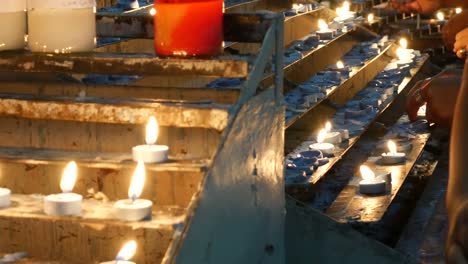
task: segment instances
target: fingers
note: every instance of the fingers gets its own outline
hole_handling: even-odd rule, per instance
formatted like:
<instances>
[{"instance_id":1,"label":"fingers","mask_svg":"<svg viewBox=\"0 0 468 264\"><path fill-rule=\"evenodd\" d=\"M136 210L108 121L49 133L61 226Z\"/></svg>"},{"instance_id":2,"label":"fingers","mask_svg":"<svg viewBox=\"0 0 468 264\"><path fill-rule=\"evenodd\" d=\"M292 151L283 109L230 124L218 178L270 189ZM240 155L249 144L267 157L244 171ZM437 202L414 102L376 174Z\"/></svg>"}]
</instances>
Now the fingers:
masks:
<instances>
[{"instance_id":1,"label":"fingers","mask_svg":"<svg viewBox=\"0 0 468 264\"><path fill-rule=\"evenodd\" d=\"M453 50L459 58L463 58L466 57L466 53L464 54L461 52L459 51L464 50L466 51L468 48L468 28L465 28L465 29L456 34L454 48Z\"/></svg>"},{"instance_id":2,"label":"fingers","mask_svg":"<svg viewBox=\"0 0 468 264\"><path fill-rule=\"evenodd\" d=\"M427 94L426 96L427 91L425 91L424 87L426 87L429 82L430 81L424 80L417 82L408 95L406 102L406 110L411 121L415 121L417 118L417 114L420 107L424 105L425 101L421 99L427 98ZM422 96L423 98L420 97Z\"/></svg>"}]
</instances>

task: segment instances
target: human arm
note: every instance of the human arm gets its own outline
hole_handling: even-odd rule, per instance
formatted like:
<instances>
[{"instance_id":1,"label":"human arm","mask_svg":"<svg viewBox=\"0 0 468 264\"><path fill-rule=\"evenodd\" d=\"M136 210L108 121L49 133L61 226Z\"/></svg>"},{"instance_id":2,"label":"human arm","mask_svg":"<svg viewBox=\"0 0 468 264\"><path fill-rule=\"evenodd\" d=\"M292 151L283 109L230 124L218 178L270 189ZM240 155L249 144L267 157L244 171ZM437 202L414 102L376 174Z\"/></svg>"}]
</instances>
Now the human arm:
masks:
<instances>
[{"instance_id":1,"label":"human arm","mask_svg":"<svg viewBox=\"0 0 468 264\"><path fill-rule=\"evenodd\" d=\"M433 12L441 8L462 7L468 7L467 1L461 0L408 0L404 1L400 0L391 0L389 3L389 7L398 11L408 13L421 13L428 14Z\"/></svg>"},{"instance_id":2,"label":"human arm","mask_svg":"<svg viewBox=\"0 0 468 264\"><path fill-rule=\"evenodd\" d=\"M468 60L465 63L465 70L460 91L455 108L454 119L455 121L452 126L450 149L448 190L446 200L449 225L449 234L447 240L447 262L451 264L454 263L467 263L468 245L468 171L466 165L468 157L468 137L465 132L468 131Z\"/></svg>"}]
</instances>

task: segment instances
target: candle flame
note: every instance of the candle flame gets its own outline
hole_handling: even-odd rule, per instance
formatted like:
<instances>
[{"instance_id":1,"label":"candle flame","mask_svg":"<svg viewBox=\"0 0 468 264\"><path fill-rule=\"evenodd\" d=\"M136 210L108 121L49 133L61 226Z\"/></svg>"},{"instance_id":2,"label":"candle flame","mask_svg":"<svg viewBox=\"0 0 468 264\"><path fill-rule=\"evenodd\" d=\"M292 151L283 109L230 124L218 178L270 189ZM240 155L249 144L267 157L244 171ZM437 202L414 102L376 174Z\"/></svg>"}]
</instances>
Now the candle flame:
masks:
<instances>
[{"instance_id":1,"label":"candle flame","mask_svg":"<svg viewBox=\"0 0 468 264\"><path fill-rule=\"evenodd\" d=\"M326 135L326 133L327 133L325 129L321 129L318 134L317 137L317 142L319 143L323 143L325 139Z\"/></svg>"},{"instance_id":2,"label":"candle flame","mask_svg":"<svg viewBox=\"0 0 468 264\"><path fill-rule=\"evenodd\" d=\"M321 31L327 30L328 29L328 25L323 19L319 19L318 22L318 26Z\"/></svg>"},{"instance_id":3,"label":"candle flame","mask_svg":"<svg viewBox=\"0 0 468 264\"><path fill-rule=\"evenodd\" d=\"M140 161L137 166L133 175L132 180L130 186L128 190L128 195L131 200L136 200L141 194L144 186L145 180L145 168L144 163Z\"/></svg>"},{"instance_id":4,"label":"candle flame","mask_svg":"<svg viewBox=\"0 0 468 264\"><path fill-rule=\"evenodd\" d=\"M368 23L372 23L374 20L374 15L375 14L372 13L368 14L367 19Z\"/></svg>"},{"instance_id":5,"label":"candle flame","mask_svg":"<svg viewBox=\"0 0 468 264\"><path fill-rule=\"evenodd\" d=\"M344 68L344 64L341 60L337 62L336 67L339 69L343 69Z\"/></svg>"},{"instance_id":6,"label":"candle flame","mask_svg":"<svg viewBox=\"0 0 468 264\"><path fill-rule=\"evenodd\" d=\"M330 132L332 128L332 126L331 122L328 121L325 126L325 130L326 132Z\"/></svg>"},{"instance_id":7,"label":"candle flame","mask_svg":"<svg viewBox=\"0 0 468 264\"><path fill-rule=\"evenodd\" d=\"M394 141L390 140L389 140L387 144L387 145L389 152L389 153L393 155L397 153L397 147Z\"/></svg>"},{"instance_id":8,"label":"candle flame","mask_svg":"<svg viewBox=\"0 0 468 264\"><path fill-rule=\"evenodd\" d=\"M455 13L458 14L460 14L463 10L463 9L459 7L455 9Z\"/></svg>"},{"instance_id":9,"label":"candle flame","mask_svg":"<svg viewBox=\"0 0 468 264\"><path fill-rule=\"evenodd\" d=\"M128 241L121 249L118 253L116 257L116 260L121 261L127 261L131 259L135 253L136 251L137 245L135 241L133 239L132 241Z\"/></svg>"},{"instance_id":10,"label":"candle flame","mask_svg":"<svg viewBox=\"0 0 468 264\"><path fill-rule=\"evenodd\" d=\"M350 10L350 3L348 1L344 1L342 7L343 11L345 12L349 12Z\"/></svg>"},{"instance_id":11,"label":"candle flame","mask_svg":"<svg viewBox=\"0 0 468 264\"><path fill-rule=\"evenodd\" d=\"M402 38L399 40L399 44L403 49L407 49L408 45L408 42L406 38Z\"/></svg>"},{"instance_id":12,"label":"candle flame","mask_svg":"<svg viewBox=\"0 0 468 264\"><path fill-rule=\"evenodd\" d=\"M365 165L361 165L360 168L361 177L365 180L371 181L375 179L375 174L369 167Z\"/></svg>"},{"instance_id":13,"label":"candle flame","mask_svg":"<svg viewBox=\"0 0 468 264\"><path fill-rule=\"evenodd\" d=\"M76 181L77 175L77 165L74 161L70 161L67 165L64 170L61 180L60 185L61 190L65 193L70 192L72 192L74 186Z\"/></svg>"},{"instance_id":14,"label":"candle flame","mask_svg":"<svg viewBox=\"0 0 468 264\"><path fill-rule=\"evenodd\" d=\"M159 132L159 128L158 123L155 117L153 116L151 116L146 126L146 142L148 145L152 145L156 143L158 136Z\"/></svg>"},{"instance_id":15,"label":"candle flame","mask_svg":"<svg viewBox=\"0 0 468 264\"><path fill-rule=\"evenodd\" d=\"M437 12L436 16L439 21L443 21L445 20L445 16L443 12L439 11L440 12Z\"/></svg>"},{"instance_id":16,"label":"candle flame","mask_svg":"<svg viewBox=\"0 0 468 264\"><path fill-rule=\"evenodd\" d=\"M150 15L152 16L156 15L156 9L155 8L151 8L150 11Z\"/></svg>"}]
</instances>

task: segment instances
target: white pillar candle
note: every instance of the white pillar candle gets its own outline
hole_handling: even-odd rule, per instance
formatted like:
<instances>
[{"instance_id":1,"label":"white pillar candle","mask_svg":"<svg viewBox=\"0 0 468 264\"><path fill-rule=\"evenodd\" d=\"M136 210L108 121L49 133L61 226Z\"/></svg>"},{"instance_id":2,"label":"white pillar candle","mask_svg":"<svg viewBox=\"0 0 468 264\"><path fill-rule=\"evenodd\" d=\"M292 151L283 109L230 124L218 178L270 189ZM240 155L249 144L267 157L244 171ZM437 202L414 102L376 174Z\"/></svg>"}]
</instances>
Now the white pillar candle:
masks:
<instances>
[{"instance_id":1,"label":"white pillar candle","mask_svg":"<svg viewBox=\"0 0 468 264\"><path fill-rule=\"evenodd\" d=\"M92 51L95 46L96 27L95 16L95 0L28 0L28 29L29 33L28 40L28 45L31 51L36 52L61 53L84 52Z\"/></svg>"},{"instance_id":2,"label":"white pillar candle","mask_svg":"<svg viewBox=\"0 0 468 264\"><path fill-rule=\"evenodd\" d=\"M164 145L155 145L158 137L159 131L158 125L157 121L155 117L150 117L150 118L146 127L146 145L142 145L136 146L132 148L133 160L138 162L141 161L147 163L154 163L163 162L168 160L168 155L169 147Z\"/></svg>"},{"instance_id":3,"label":"white pillar candle","mask_svg":"<svg viewBox=\"0 0 468 264\"><path fill-rule=\"evenodd\" d=\"M389 150L390 151L386 153L382 153L381 158L381 163L387 165L392 165L404 162L406 159L406 154L404 153L397 152L397 147L395 143L391 140L389 140L387 144Z\"/></svg>"},{"instance_id":4,"label":"white pillar candle","mask_svg":"<svg viewBox=\"0 0 468 264\"><path fill-rule=\"evenodd\" d=\"M0 31L0 51L9 50L24 49L25 45L26 25L26 0L4 0L0 2L0 25L3 25Z\"/></svg>"},{"instance_id":5,"label":"white pillar candle","mask_svg":"<svg viewBox=\"0 0 468 264\"><path fill-rule=\"evenodd\" d=\"M325 129L321 129L317 137L317 143L312 144L308 147L311 149L320 151L325 155L333 155L335 152L335 148L333 144L329 143L325 143L324 141L326 133Z\"/></svg>"},{"instance_id":6,"label":"white pillar candle","mask_svg":"<svg viewBox=\"0 0 468 264\"><path fill-rule=\"evenodd\" d=\"M136 246L137 248L136 242L132 240L126 243L119 252L114 261L101 262L101 264L134 264L136 263L128 260L132 258L136 251Z\"/></svg>"},{"instance_id":7,"label":"white pillar candle","mask_svg":"<svg viewBox=\"0 0 468 264\"><path fill-rule=\"evenodd\" d=\"M9 189L4 188L0 188L0 208L5 208L10 206L11 202L10 200L11 192Z\"/></svg>"},{"instance_id":8,"label":"white pillar candle","mask_svg":"<svg viewBox=\"0 0 468 264\"><path fill-rule=\"evenodd\" d=\"M128 221L139 221L145 219L150 219L152 210L152 203L150 200L138 199L142 192L144 186L145 178L145 168L144 163L140 161L138 164L132 179L128 192L129 199L123 200L119 200L114 204L113 209L114 214L118 219Z\"/></svg>"},{"instance_id":9,"label":"white pillar candle","mask_svg":"<svg viewBox=\"0 0 468 264\"><path fill-rule=\"evenodd\" d=\"M389 173L382 173L378 175L377 175L367 166L363 165L360 167L361 177L364 179L360 181L359 186L360 193L365 194L369 194L373 195L386 193L387 189L387 179L389 175Z\"/></svg>"},{"instance_id":10,"label":"white pillar candle","mask_svg":"<svg viewBox=\"0 0 468 264\"><path fill-rule=\"evenodd\" d=\"M77 177L77 167L76 163L72 161L66 167L62 176L60 186L62 190L62 193L49 195L44 198L44 211L47 215L62 216L77 216L81 215L81 210L82 196L78 194L72 193L73 188Z\"/></svg>"}]
</instances>

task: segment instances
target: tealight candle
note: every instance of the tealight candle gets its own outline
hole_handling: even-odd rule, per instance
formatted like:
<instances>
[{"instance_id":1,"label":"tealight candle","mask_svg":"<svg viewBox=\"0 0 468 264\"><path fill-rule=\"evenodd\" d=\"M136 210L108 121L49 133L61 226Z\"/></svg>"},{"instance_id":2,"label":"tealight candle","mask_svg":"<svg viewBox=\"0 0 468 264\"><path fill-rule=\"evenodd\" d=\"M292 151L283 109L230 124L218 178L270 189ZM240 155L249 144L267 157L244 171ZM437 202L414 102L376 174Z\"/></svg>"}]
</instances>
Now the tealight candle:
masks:
<instances>
[{"instance_id":1,"label":"tealight candle","mask_svg":"<svg viewBox=\"0 0 468 264\"><path fill-rule=\"evenodd\" d=\"M348 1L344 1L341 7L338 7L336 10L337 16L334 20L337 22L344 22L355 19L354 18L356 13L352 11L350 11L350 4Z\"/></svg>"},{"instance_id":2,"label":"tealight candle","mask_svg":"<svg viewBox=\"0 0 468 264\"><path fill-rule=\"evenodd\" d=\"M318 25L319 29L316 33L320 40L329 40L333 38L334 37L333 32L333 31L329 29L328 25L323 19L319 19L318 21Z\"/></svg>"},{"instance_id":3,"label":"tealight candle","mask_svg":"<svg viewBox=\"0 0 468 264\"><path fill-rule=\"evenodd\" d=\"M152 206L153 203L149 200L142 199L138 199L142 192L144 186L145 178L145 168L144 163L140 161L138 164L132 179L130 186L128 190L128 195L129 199L123 200L119 200L114 204L113 209L114 214L118 219L128 221L138 221L151 218Z\"/></svg>"},{"instance_id":4,"label":"tealight candle","mask_svg":"<svg viewBox=\"0 0 468 264\"><path fill-rule=\"evenodd\" d=\"M132 258L136 251L137 246L136 242L132 240L132 241L127 242L121 249L117 255L115 259L116 260L105 262L101 262L101 264L135 264L135 262L129 261Z\"/></svg>"},{"instance_id":5,"label":"tealight candle","mask_svg":"<svg viewBox=\"0 0 468 264\"><path fill-rule=\"evenodd\" d=\"M380 194L385 193L387 189L387 185L386 178L388 178L389 174L390 173L381 173L377 175L367 166L363 165L360 167L361 177L364 179L360 181L359 185L359 189L360 193L365 194Z\"/></svg>"},{"instance_id":6,"label":"tealight candle","mask_svg":"<svg viewBox=\"0 0 468 264\"><path fill-rule=\"evenodd\" d=\"M44 198L44 211L47 215L62 216L78 216L81 214L81 210L82 196L78 194L72 193L73 188L75 184L77 176L77 164L73 161L68 163L65 169L61 179L60 186L62 193L49 195Z\"/></svg>"},{"instance_id":7,"label":"tealight candle","mask_svg":"<svg viewBox=\"0 0 468 264\"><path fill-rule=\"evenodd\" d=\"M389 152L385 153L382 153L381 158L381 160L382 164L389 165L397 164L405 161L406 157L406 154L397 152L397 147L395 143L391 140L389 140L387 144Z\"/></svg>"},{"instance_id":8,"label":"tealight candle","mask_svg":"<svg viewBox=\"0 0 468 264\"><path fill-rule=\"evenodd\" d=\"M11 192L9 189L5 188L0 188L0 208L5 208L10 206L11 202L10 200Z\"/></svg>"},{"instance_id":9,"label":"tealight candle","mask_svg":"<svg viewBox=\"0 0 468 264\"><path fill-rule=\"evenodd\" d=\"M455 13L458 14L459 14L464 10L462 8L458 7L455 9Z\"/></svg>"},{"instance_id":10,"label":"tealight candle","mask_svg":"<svg viewBox=\"0 0 468 264\"><path fill-rule=\"evenodd\" d=\"M132 152L134 161L141 161L147 163L154 163L163 162L168 159L168 150L169 150L168 146L162 145L155 145L159 133L159 129L157 121L155 117L150 117L146 127L146 145L141 145L133 147Z\"/></svg>"},{"instance_id":11,"label":"tealight candle","mask_svg":"<svg viewBox=\"0 0 468 264\"><path fill-rule=\"evenodd\" d=\"M317 143L312 144L308 147L311 149L320 151L325 155L333 155L335 151L335 148L333 144L329 143L325 143L324 140L326 136L326 132L327 133L325 129L321 129L317 137Z\"/></svg>"},{"instance_id":12,"label":"tealight candle","mask_svg":"<svg viewBox=\"0 0 468 264\"><path fill-rule=\"evenodd\" d=\"M341 133L336 131L332 131L332 126L330 122L327 122L325 126L325 129L326 133L323 142L328 143L334 144L338 144L342 142Z\"/></svg>"}]
</instances>

